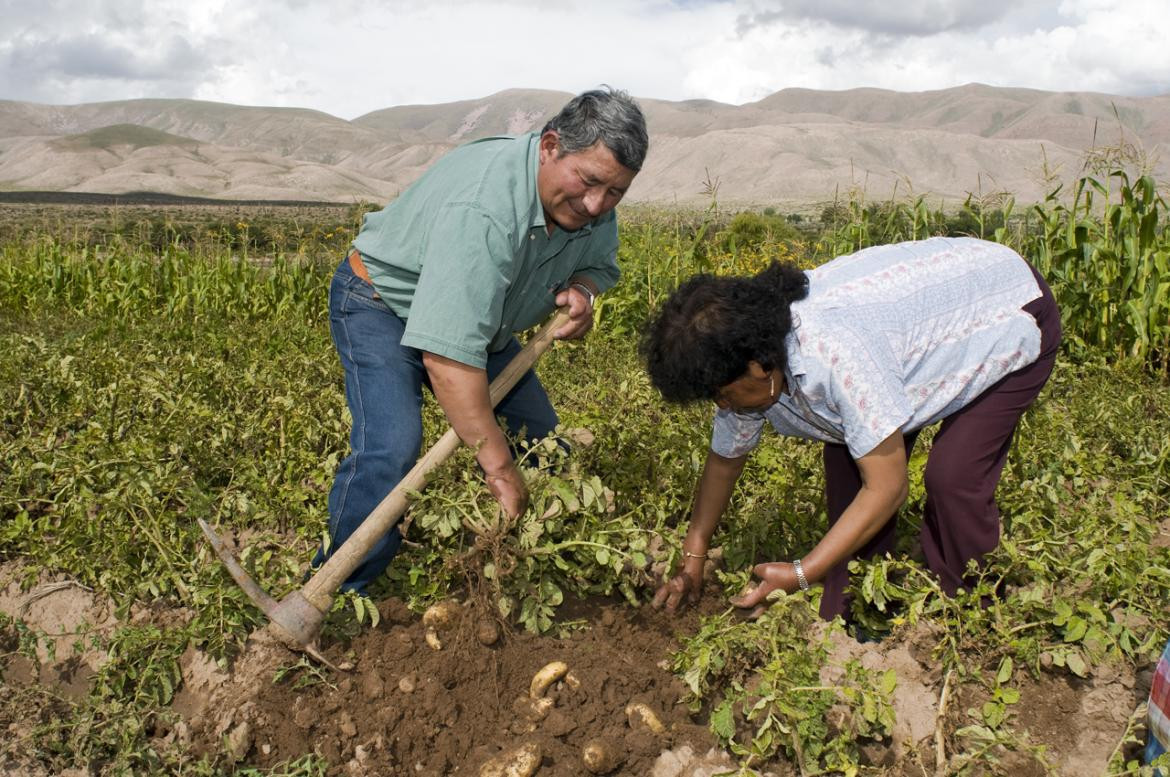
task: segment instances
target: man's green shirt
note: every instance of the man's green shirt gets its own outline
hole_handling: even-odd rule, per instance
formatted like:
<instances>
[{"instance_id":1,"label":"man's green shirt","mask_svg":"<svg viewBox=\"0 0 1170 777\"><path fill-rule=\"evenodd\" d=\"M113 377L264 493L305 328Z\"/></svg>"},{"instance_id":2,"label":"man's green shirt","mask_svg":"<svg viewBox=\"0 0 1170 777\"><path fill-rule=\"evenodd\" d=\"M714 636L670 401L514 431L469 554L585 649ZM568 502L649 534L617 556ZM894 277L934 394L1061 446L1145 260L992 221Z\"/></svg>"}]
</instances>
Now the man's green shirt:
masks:
<instances>
[{"instance_id":1,"label":"man's green shirt","mask_svg":"<svg viewBox=\"0 0 1170 777\"><path fill-rule=\"evenodd\" d=\"M574 276L587 276L604 292L618 281L616 217L612 211L574 233L556 227L549 236L537 188L538 132L516 137L492 137L469 143L446 154L384 210L368 214L353 244L361 253L376 290L389 307L407 323L401 343L483 369L487 354L504 348L513 333L539 324L555 308L554 296Z\"/></svg>"}]
</instances>

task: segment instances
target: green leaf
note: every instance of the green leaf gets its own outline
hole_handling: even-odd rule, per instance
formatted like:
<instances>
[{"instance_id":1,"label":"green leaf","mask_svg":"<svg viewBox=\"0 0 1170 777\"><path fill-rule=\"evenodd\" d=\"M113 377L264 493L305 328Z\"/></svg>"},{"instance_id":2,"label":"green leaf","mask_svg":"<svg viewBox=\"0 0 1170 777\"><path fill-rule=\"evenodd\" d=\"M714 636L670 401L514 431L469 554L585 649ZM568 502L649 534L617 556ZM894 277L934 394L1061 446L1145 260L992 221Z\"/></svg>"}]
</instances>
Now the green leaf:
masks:
<instances>
[{"instance_id":1,"label":"green leaf","mask_svg":"<svg viewBox=\"0 0 1170 777\"><path fill-rule=\"evenodd\" d=\"M710 718L710 726L713 733L723 741L727 741L733 738L735 733L735 726L733 709L730 701L725 700L713 712Z\"/></svg>"},{"instance_id":2,"label":"green leaf","mask_svg":"<svg viewBox=\"0 0 1170 777\"><path fill-rule=\"evenodd\" d=\"M587 481L581 483L582 506L586 508L590 507L597 499L598 494L594 490L591 484Z\"/></svg>"},{"instance_id":3,"label":"green leaf","mask_svg":"<svg viewBox=\"0 0 1170 777\"><path fill-rule=\"evenodd\" d=\"M580 503L574 491L563 481L558 478L550 479L550 484L563 503L567 511L571 513L577 512L580 508Z\"/></svg>"},{"instance_id":4,"label":"green leaf","mask_svg":"<svg viewBox=\"0 0 1170 777\"><path fill-rule=\"evenodd\" d=\"M990 701L982 704L981 714L984 721L987 726L993 729L998 728L1005 718L1006 710L1004 705L997 702Z\"/></svg>"},{"instance_id":5,"label":"green leaf","mask_svg":"<svg viewBox=\"0 0 1170 777\"><path fill-rule=\"evenodd\" d=\"M1066 659L1066 663L1069 669L1075 674L1080 677L1087 677L1088 673L1088 668L1084 660L1079 653L1073 652L1068 655Z\"/></svg>"},{"instance_id":6,"label":"green leaf","mask_svg":"<svg viewBox=\"0 0 1170 777\"><path fill-rule=\"evenodd\" d=\"M996 680L998 684L1003 684L1009 682L1012 676L1013 670L1013 662L1011 656L1006 656L1001 662L998 671Z\"/></svg>"},{"instance_id":7,"label":"green leaf","mask_svg":"<svg viewBox=\"0 0 1170 777\"><path fill-rule=\"evenodd\" d=\"M1088 627L1088 623L1082 618L1074 616L1070 620L1066 629L1064 639L1068 642L1076 642L1081 640L1086 634Z\"/></svg>"}]
</instances>

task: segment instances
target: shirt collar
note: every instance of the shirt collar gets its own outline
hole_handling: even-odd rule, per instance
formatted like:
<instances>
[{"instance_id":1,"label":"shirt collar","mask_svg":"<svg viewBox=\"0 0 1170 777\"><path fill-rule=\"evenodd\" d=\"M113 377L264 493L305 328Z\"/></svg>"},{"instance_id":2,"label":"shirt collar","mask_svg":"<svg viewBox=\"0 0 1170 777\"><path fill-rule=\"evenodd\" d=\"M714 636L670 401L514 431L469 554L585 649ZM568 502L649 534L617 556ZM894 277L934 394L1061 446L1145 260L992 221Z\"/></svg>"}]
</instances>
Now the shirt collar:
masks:
<instances>
[{"instance_id":1,"label":"shirt collar","mask_svg":"<svg viewBox=\"0 0 1170 777\"><path fill-rule=\"evenodd\" d=\"M787 371L790 377L800 376L806 373L800 348L800 344L796 332L800 325L800 317L793 312L792 321L792 328L785 338L785 348L787 359Z\"/></svg>"}]
</instances>

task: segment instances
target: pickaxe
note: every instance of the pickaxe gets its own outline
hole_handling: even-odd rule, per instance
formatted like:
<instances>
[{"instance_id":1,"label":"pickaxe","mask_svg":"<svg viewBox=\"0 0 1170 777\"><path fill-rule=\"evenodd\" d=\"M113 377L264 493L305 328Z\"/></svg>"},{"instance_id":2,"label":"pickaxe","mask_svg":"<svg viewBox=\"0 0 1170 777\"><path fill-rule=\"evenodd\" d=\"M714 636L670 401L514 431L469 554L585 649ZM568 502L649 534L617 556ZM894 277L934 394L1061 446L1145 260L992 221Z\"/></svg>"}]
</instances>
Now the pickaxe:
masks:
<instances>
[{"instance_id":1,"label":"pickaxe","mask_svg":"<svg viewBox=\"0 0 1170 777\"><path fill-rule=\"evenodd\" d=\"M323 663L332 666L320 653L316 644L324 618L331 608L335 593L363 559L371 547L394 526L406 511L409 494L423 489L430 473L449 458L461 443L455 431L449 428L369 515L360 526L332 555L299 590L292 591L279 601L270 596L243 568L229 549L206 521L197 519L200 527L236 582L269 619L269 630L276 638L291 649L302 650ZM569 321L567 308L562 308L534 335L489 386L489 395L493 407L508 393L521 377L552 344L554 333Z\"/></svg>"}]
</instances>

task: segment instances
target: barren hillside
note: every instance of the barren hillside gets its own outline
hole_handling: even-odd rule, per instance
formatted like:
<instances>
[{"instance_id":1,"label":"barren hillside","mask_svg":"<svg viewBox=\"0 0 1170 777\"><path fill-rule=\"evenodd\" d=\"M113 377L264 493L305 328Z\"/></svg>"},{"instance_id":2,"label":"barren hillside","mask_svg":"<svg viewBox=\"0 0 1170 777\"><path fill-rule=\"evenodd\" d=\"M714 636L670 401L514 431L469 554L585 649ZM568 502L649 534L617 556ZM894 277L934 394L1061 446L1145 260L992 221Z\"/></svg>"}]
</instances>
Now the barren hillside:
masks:
<instances>
[{"instance_id":1,"label":"barren hillside","mask_svg":"<svg viewBox=\"0 0 1170 777\"><path fill-rule=\"evenodd\" d=\"M652 135L651 153L629 196L633 201L702 203L707 182L716 182L722 203L813 203L848 189L864 189L872 198L914 192L954 203L970 192L1010 191L1025 201L1043 197L1054 173L1067 179L1081 168L1087 149L1126 142L1141 151L1160 179L1170 178L1170 96L1137 98L1075 92L1060 93L972 85L914 94L864 88L837 92L787 89L743 107L702 100L676 102L642 99ZM348 121L312 110L239 106L188 100L138 100L63 106L0 101L0 190L39 190L117 193L141 190L224 198L380 201L394 196L445 151L472 138L537 130L570 95L541 90L508 90L482 99L437 105L392 107Z\"/></svg>"}]
</instances>

